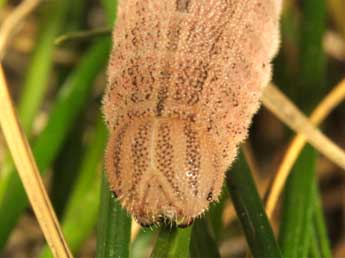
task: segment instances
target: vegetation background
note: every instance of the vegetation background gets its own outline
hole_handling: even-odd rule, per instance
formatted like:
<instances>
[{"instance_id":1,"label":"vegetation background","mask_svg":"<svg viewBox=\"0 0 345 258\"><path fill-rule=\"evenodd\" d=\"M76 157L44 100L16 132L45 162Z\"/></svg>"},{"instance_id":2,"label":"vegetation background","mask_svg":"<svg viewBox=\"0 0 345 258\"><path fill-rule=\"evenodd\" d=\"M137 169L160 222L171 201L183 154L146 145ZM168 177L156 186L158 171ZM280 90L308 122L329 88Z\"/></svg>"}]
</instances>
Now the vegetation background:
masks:
<instances>
[{"instance_id":1,"label":"vegetation background","mask_svg":"<svg viewBox=\"0 0 345 258\"><path fill-rule=\"evenodd\" d=\"M118 205L115 198L109 193L103 174L103 155L107 134L100 112L100 102L105 84L105 70L111 44L109 33L98 33L92 36L76 38L74 31L88 31L112 26L115 16L116 0L44 0L35 12L29 16L7 50L3 63L11 93L15 100L21 123L28 137L68 243L74 255L81 257L207 257L245 257L250 253L255 257L345 257L345 175L343 171L308 145L302 151L284 187L284 193L270 221L264 211L264 205L279 165L295 132L289 131L286 126L264 108L255 116L248 141L230 171L220 202L212 206L209 212L187 229L156 227L141 230ZM273 80L305 114L309 115L318 104L345 76L345 2L341 0L286 0L281 22L282 42L279 54L275 60ZM30 206L3 139L0 134L0 257L51 257L50 253ZM323 132L345 149L345 107L344 103L332 112L322 126ZM16 8L20 1L10 0L0 0L0 23ZM70 35L71 39L55 45L56 38L62 35Z\"/></svg>"}]
</instances>

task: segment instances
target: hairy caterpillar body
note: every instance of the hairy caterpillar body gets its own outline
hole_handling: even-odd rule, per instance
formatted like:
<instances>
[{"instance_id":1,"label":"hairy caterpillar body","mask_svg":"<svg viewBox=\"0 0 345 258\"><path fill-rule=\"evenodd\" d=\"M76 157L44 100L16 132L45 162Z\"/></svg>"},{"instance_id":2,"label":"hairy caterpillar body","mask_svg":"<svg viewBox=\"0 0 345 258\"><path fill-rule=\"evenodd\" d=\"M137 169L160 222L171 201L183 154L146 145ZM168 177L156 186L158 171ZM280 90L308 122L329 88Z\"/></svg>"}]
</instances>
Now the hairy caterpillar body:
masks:
<instances>
[{"instance_id":1,"label":"hairy caterpillar body","mask_svg":"<svg viewBox=\"0 0 345 258\"><path fill-rule=\"evenodd\" d=\"M217 200L220 194L226 169L230 166L236 155L238 145L246 138L248 126L259 105L264 86L269 82L271 74L271 60L277 50L279 40L278 31L281 0L120 0L117 24L113 35L114 45L108 68L108 86L105 93L103 110L110 134L105 157L106 169L111 189L126 209L143 225L149 225L167 219L181 226L188 225L208 208L209 204Z\"/></svg>"}]
</instances>

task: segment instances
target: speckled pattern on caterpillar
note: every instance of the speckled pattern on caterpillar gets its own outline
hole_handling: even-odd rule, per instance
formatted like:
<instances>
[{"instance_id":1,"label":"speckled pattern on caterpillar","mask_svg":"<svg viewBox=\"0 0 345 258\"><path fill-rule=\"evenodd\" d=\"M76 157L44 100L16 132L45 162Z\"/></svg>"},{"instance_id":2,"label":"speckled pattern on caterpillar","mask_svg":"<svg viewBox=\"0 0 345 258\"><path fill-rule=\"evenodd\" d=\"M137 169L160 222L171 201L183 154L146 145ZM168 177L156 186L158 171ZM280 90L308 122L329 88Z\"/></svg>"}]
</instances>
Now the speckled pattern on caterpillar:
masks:
<instances>
[{"instance_id":1,"label":"speckled pattern on caterpillar","mask_svg":"<svg viewBox=\"0 0 345 258\"><path fill-rule=\"evenodd\" d=\"M118 17L113 36L114 43L108 67L108 85L104 96L103 109L109 132L109 138L105 158L106 169L111 189L120 201L122 206L143 226L167 220L181 226L190 225L194 218L204 213L210 203L218 200L224 180L225 172L236 156L238 146L246 137L252 117L259 108L261 95L271 76L271 60L277 51L279 43L279 17L281 6L281 0L119 0Z\"/></svg>"}]
</instances>

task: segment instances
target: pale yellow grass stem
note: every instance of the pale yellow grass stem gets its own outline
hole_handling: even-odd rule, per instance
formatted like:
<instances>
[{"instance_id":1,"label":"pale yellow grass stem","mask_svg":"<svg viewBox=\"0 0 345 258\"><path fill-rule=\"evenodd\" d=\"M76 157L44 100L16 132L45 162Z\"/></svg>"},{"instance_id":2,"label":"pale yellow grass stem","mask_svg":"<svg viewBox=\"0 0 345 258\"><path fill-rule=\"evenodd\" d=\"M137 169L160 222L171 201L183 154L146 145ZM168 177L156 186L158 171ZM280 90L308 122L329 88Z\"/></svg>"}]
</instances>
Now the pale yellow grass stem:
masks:
<instances>
[{"instance_id":1,"label":"pale yellow grass stem","mask_svg":"<svg viewBox=\"0 0 345 258\"><path fill-rule=\"evenodd\" d=\"M307 141L316 149L321 153L340 167L345 170L345 152L341 149L333 142L328 138L319 130L312 125L309 120L279 89L272 85L268 85L264 93L263 100L264 106L277 116L280 120L290 127L293 130L299 133L303 134Z\"/></svg>"},{"instance_id":2,"label":"pale yellow grass stem","mask_svg":"<svg viewBox=\"0 0 345 258\"><path fill-rule=\"evenodd\" d=\"M27 140L19 124L9 92L1 65L0 66L0 125L9 148L20 177L41 228L54 256L59 258L72 257L72 256L66 243L46 191L43 184L38 168Z\"/></svg>"},{"instance_id":3,"label":"pale yellow grass stem","mask_svg":"<svg viewBox=\"0 0 345 258\"><path fill-rule=\"evenodd\" d=\"M291 142L282 162L281 163L276 173L266 204L266 211L269 218L271 218L285 183L290 171L307 141L308 140L303 133L303 130L297 130L299 133ZM316 108L310 117L310 123L316 126L322 122L335 107L345 99L345 79L332 90ZM318 150L327 156L332 160L332 155L335 155L333 161L344 169L343 164L345 160L337 149L338 154L332 154L333 146L329 147L320 141L321 148ZM301 127L306 121L304 117L299 121ZM282 109L286 104L281 103L278 109ZM266 96L272 90L272 85L266 93ZM308 130L310 130L311 125L307 125ZM293 115L296 117L300 117L300 115ZM312 134L307 136L309 137L315 134ZM267 97L265 102L268 102ZM295 106L290 109L295 109ZM291 120L297 119L296 118L292 118ZM318 132L316 135L320 135Z\"/></svg>"},{"instance_id":4,"label":"pale yellow grass stem","mask_svg":"<svg viewBox=\"0 0 345 258\"><path fill-rule=\"evenodd\" d=\"M139 232L140 232L141 227L140 226L135 220L136 219L132 219L131 228L131 242L133 242L136 238L137 237Z\"/></svg>"}]
</instances>

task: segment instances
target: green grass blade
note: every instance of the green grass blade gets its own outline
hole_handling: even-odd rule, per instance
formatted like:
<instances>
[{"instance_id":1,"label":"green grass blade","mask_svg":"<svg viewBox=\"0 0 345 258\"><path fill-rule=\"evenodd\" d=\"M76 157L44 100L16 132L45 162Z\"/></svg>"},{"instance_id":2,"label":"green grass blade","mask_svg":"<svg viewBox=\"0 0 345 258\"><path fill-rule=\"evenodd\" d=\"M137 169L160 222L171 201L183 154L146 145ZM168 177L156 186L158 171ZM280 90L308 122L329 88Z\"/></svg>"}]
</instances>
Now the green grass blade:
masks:
<instances>
[{"instance_id":1,"label":"green grass blade","mask_svg":"<svg viewBox=\"0 0 345 258\"><path fill-rule=\"evenodd\" d=\"M88 8L88 2L83 0L73 0L75 1L71 1L70 5L71 5L69 14L70 18L68 21L68 28L63 32L66 33L78 30L85 27L87 21L88 13L87 6Z\"/></svg>"},{"instance_id":2,"label":"green grass blade","mask_svg":"<svg viewBox=\"0 0 345 258\"><path fill-rule=\"evenodd\" d=\"M207 218L205 217L195 221L192 226L185 229L175 228L177 227L162 226L152 253L150 257L172 257L170 258L179 257L220 257L216 242L211 235L208 227Z\"/></svg>"},{"instance_id":3,"label":"green grass blade","mask_svg":"<svg viewBox=\"0 0 345 258\"><path fill-rule=\"evenodd\" d=\"M279 240L282 251L285 257L298 257L302 258L308 256L310 235L312 224L312 217L314 208L313 191L315 176L315 170L316 152L311 146L307 145L303 150L300 155L287 181L285 189L283 205L283 210L280 228Z\"/></svg>"},{"instance_id":4,"label":"green grass blade","mask_svg":"<svg viewBox=\"0 0 345 258\"><path fill-rule=\"evenodd\" d=\"M153 241L157 235L157 232L150 229L141 229L138 233L134 240L132 241L130 251L130 257L135 258L145 258L149 257L152 252L152 246Z\"/></svg>"},{"instance_id":5,"label":"green grass blade","mask_svg":"<svg viewBox=\"0 0 345 258\"><path fill-rule=\"evenodd\" d=\"M318 241L316 234L315 227L311 226L309 234L310 234L310 245L309 250L308 257L317 258L323 258L323 256L321 254ZM331 257L329 256L325 256L326 258Z\"/></svg>"},{"instance_id":6,"label":"green grass blade","mask_svg":"<svg viewBox=\"0 0 345 258\"><path fill-rule=\"evenodd\" d=\"M193 224L193 226L183 229L174 227L170 227L167 225L162 225L155 245L153 251L151 255L152 258L165 257L173 258L178 257L184 258L185 257L202 257L199 255L203 255L203 257L220 257L218 249L215 241L211 236L208 227L207 220L204 216L204 218L196 220Z\"/></svg>"},{"instance_id":7,"label":"green grass blade","mask_svg":"<svg viewBox=\"0 0 345 258\"><path fill-rule=\"evenodd\" d=\"M117 257L125 258L129 257L129 247L130 239L131 223L131 219L127 212L123 210L114 195L109 191L109 188L106 177L104 174L102 182L101 196L100 211L98 228L97 237L97 251L96 257L101 258L107 257L108 258L119 258Z\"/></svg>"},{"instance_id":8,"label":"green grass blade","mask_svg":"<svg viewBox=\"0 0 345 258\"><path fill-rule=\"evenodd\" d=\"M85 127L85 114L81 114L77 119L76 125L71 130L71 131L64 141L64 145L54 163L53 171L58 171L58 173L53 173L52 175L50 191L50 197L54 208L58 218L61 218L71 192L79 172L79 168L85 147L83 143ZM87 2L83 0L75 0L70 1L67 18L64 24L64 29L61 33L67 33L71 31L79 30L84 27L87 16ZM78 55L82 54L85 49L81 44L73 42L75 43L65 47L66 51L70 51ZM70 66L60 66L57 73L58 81L63 81L69 73L71 69ZM89 112L90 108L87 108L85 113ZM56 39L55 37L54 42L55 44Z\"/></svg>"},{"instance_id":9,"label":"green grass blade","mask_svg":"<svg viewBox=\"0 0 345 258\"><path fill-rule=\"evenodd\" d=\"M67 80L59 95L49 118L48 124L42 133L38 138L33 145L33 152L39 167L42 174L45 174L45 172L55 158L60 148L67 133L73 124L76 118L85 105L92 88L94 79L104 67L107 59L110 47L110 43L108 39L103 39L94 44L83 58L76 69ZM6 189L4 197L0 201L0 251L4 246L10 233L17 222L19 217L27 206L28 202L20 180L14 170L7 175L10 179L0 182L0 188Z\"/></svg>"},{"instance_id":10,"label":"green grass blade","mask_svg":"<svg viewBox=\"0 0 345 258\"><path fill-rule=\"evenodd\" d=\"M53 64L54 39L58 34L65 20L69 2L68 0L62 0L60 1L51 1L45 8L45 14L39 22L43 25L36 40L35 48L24 79L23 91L20 97L18 105L18 114L25 133L30 136L33 121L38 109L42 103L48 85L49 77ZM13 169L11 156L7 153L1 168L0 175L0 183L8 178L7 176L11 171ZM0 200L7 188L0 188Z\"/></svg>"},{"instance_id":11,"label":"green grass blade","mask_svg":"<svg viewBox=\"0 0 345 258\"><path fill-rule=\"evenodd\" d=\"M332 257L332 255L325 221L323 211L322 209L320 196L318 186L317 188L317 184L315 181L314 194L314 206L313 223L312 242L312 246L316 246L319 254L320 254L320 257Z\"/></svg>"},{"instance_id":12,"label":"green grass blade","mask_svg":"<svg viewBox=\"0 0 345 258\"><path fill-rule=\"evenodd\" d=\"M172 257L168 255L168 254L170 246L172 246L174 241L177 236L177 230L174 226L173 228L162 228L160 231L153 250L151 256L151 258Z\"/></svg>"},{"instance_id":13,"label":"green grass blade","mask_svg":"<svg viewBox=\"0 0 345 258\"><path fill-rule=\"evenodd\" d=\"M86 147L83 141L85 137L84 128L85 130L85 125L80 117L77 118L76 125L72 129L64 141L63 148L59 151L59 155L57 157L54 162L53 171L51 178L51 185L49 191L50 198L56 214L59 219L62 217L72 190L80 172L80 166L82 159Z\"/></svg>"},{"instance_id":14,"label":"green grass blade","mask_svg":"<svg viewBox=\"0 0 345 258\"><path fill-rule=\"evenodd\" d=\"M110 25L112 25L116 19L117 9L117 0L101 0L101 1L103 8L104 9L106 14L107 22Z\"/></svg>"},{"instance_id":15,"label":"green grass blade","mask_svg":"<svg viewBox=\"0 0 345 258\"><path fill-rule=\"evenodd\" d=\"M189 251L191 236L191 227L183 229L178 228L174 227L170 227L167 225L161 228L153 251L151 255L152 258L173 258L177 257L182 258L189 258Z\"/></svg>"},{"instance_id":16,"label":"green grass blade","mask_svg":"<svg viewBox=\"0 0 345 258\"><path fill-rule=\"evenodd\" d=\"M316 155L314 150L308 145L303 151L296 164L286 184L282 221L279 238L283 254L288 257L293 256L304 258L308 256L310 250L315 250L315 240L312 234L315 230L313 226L312 220L315 207L315 202L319 198L313 194L313 187L316 188L315 177L315 163ZM297 98L303 110L309 111L321 97L325 84L325 54L323 48L323 37L325 32L326 16L325 2L322 0L306 0L301 4L302 12L302 19L300 35L300 68L298 78L299 84ZM309 101L305 101L307 96Z\"/></svg>"},{"instance_id":17,"label":"green grass blade","mask_svg":"<svg viewBox=\"0 0 345 258\"><path fill-rule=\"evenodd\" d=\"M326 24L327 20L326 15L326 1L322 0L304 0L301 2L302 14L302 18L300 36L300 55L299 86L293 85L299 93L295 96L298 98L298 104L305 110L309 111L321 100L322 96L325 92L326 87L326 59L324 49L323 41L326 30Z\"/></svg>"},{"instance_id":18,"label":"green grass blade","mask_svg":"<svg viewBox=\"0 0 345 258\"><path fill-rule=\"evenodd\" d=\"M198 219L193 223L192 230L192 235L191 239L190 250L191 258L204 257L210 257L215 258L220 257L220 256L217 245L214 239L211 235L208 226L207 220L204 216L204 218Z\"/></svg>"},{"instance_id":19,"label":"green grass blade","mask_svg":"<svg viewBox=\"0 0 345 258\"><path fill-rule=\"evenodd\" d=\"M281 257L281 252L276 241L270 224L268 220L261 200L248 166L242 153L240 153L238 159L233 166L227 177L227 183L229 191L231 197L238 217L241 223L249 246L252 254L255 257L276 258Z\"/></svg>"},{"instance_id":20,"label":"green grass blade","mask_svg":"<svg viewBox=\"0 0 345 258\"><path fill-rule=\"evenodd\" d=\"M18 104L18 112L22 126L28 134L31 130L32 123L42 102L49 84L49 77L53 64L53 52L55 48L54 41L60 32L65 22L70 2L69 0L60 0L58 1L50 1L44 10L44 16L40 23L41 30L38 37L35 42L35 47L32 58L27 71L19 103Z\"/></svg>"},{"instance_id":21,"label":"green grass blade","mask_svg":"<svg viewBox=\"0 0 345 258\"><path fill-rule=\"evenodd\" d=\"M76 254L83 243L87 238L96 224L98 212L100 193L100 183L101 167L100 165L102 162L107 133L104 124L103 119L99 119L97 126L90 141L81 166L79 175L70 198L67 204L66 211L63 216L62 225L63 232L66 237L66 240L72 252ZM47 245L43 250L40 256L41 258L53 257ZM81 213L87 215L83 216L80 216Z\"/></svg>"}]
</instances>

